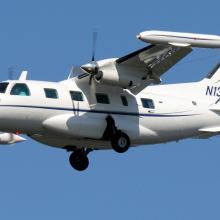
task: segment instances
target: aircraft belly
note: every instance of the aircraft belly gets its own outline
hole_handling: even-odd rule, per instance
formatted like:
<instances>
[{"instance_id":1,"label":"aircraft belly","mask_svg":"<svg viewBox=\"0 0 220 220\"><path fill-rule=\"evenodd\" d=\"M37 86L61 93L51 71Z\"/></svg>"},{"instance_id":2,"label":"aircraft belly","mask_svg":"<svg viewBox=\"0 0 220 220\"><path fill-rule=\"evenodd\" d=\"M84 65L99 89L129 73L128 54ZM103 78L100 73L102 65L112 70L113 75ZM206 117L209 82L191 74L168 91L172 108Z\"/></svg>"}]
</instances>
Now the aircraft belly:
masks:
<instances>
[{"instance_id":1,"label":"aircraft belly","mask_svg":"<svg viewBox=\"0 0 220 220\"><path fill-rule=\"evenodd\" d=\"M206 114L200 114L198 115L186 115L182 116L178 115L174 117L161 117L150 115L152 116L140 117L136 116L112 115L115 121L117 128L128 134L131 140L131 145L134 146L142 144L153 144L162 143L170 141L177 141L186 138L198 136L200 132L199 129L203 124L213 122L217 118ZM69 145L73 145L79 147L89 147L97 149L110 149L111 147L110 142L101 140L101 135L106 126L105 119L106 115L102 114L95 114L89 113L74 119L72 115L65 115L66 119L64 124L60 123L57 123L58 116L52 117L53 119L48 122L47 119L44 123L45 128L49 129L54 135L50 137L42 136L32 136L33 139L46 144L57 147L63 147ZM60 133L59 138L56 137L55 133ZM80 123L80 120L84 124L84 128ZM53 121L54 119L56 122L56 127ZM65 129L64 125L68 125ZM95 135L97 139L94 140ZM62 120L64 115L61 116Z\"/></svg>"},{"instance_id":2,"label":"aircraft belly","mask_svg":"<svg viewBox=\"0 0 220 220\"><path fill-rule=\"evenodd\" d=\"M143 138L140 138L138 142L144 144L142 143L149 144L160 143L170 141L179 140L184 138L191 137L198 134L198 129L200 125L199 121L195 117L197 116L178 116L178 114L175 118L175 116L169 117L171 116L163 117L142 117L140 121L140 125L154 132L156 136L150 136L147 134L143 135Z\"/></svg>"},{"instance_id":3,"label":"aircraft belly","mask_svg":"<svg viewBox=\"0 0 220 220\"><path fill-rule=\"evenodd\" d=\"M68 138L60 137L58 138L54 136L49 136L35 135L31 135L30 137L35 140L39 142L53 147L62 148L66 146L75 146L78 148L82 148L86 147L96 149L111 149L111 146L109 141L98 140L90 139L84 139Z\"/></svg>"}]
</instances>

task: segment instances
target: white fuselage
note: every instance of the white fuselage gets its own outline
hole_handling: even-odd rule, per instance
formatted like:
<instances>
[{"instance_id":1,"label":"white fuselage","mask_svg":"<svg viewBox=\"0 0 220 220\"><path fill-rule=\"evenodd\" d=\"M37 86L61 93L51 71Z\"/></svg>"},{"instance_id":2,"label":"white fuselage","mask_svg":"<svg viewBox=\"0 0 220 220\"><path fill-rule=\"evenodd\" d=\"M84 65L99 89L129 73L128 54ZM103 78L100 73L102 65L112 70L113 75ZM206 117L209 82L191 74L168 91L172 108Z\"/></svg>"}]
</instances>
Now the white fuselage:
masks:
<instances>
[{"instance_id":1,"label":"white fuselage","mask_svg":"<svg viewBox=\"0 0 220 220\"><path fill-rule=\"evenodd\" d=\"M109 86L96 83L88 87L88 76L84 79L71 79L56 83L24 80L10 81L5 93L0 95L0 130L3 132L17 132L26 134L38 141L51 146L60 147L70 146L100 148L111 148L109 142L102 140L103 133L106 127L106 123L105 119L109 114L114 118L116 126L130 137L132 146L144 144L153 144L178 140L190 137L198 137L202 134L201 130L212 127L220 127L220 116L208 108L215 103L218 94L207 94L207 88L208 82L205 80L196 83L150 86L136 96L128 91L116 86ZM28 87L30 91L30 96L10 95L12 87L17 83L25 83ZM110 104L105 104L97 103L95 93L107 94L109 98ZM56 99L45 97L44 88L57 89L58 98ZM70 91L81 91L84 97L84 101L76 101L71 99ZM153 100L155 108L145 108L142 104L141 98ZM129 106L122 105L121 95L125 96Z\"/></svg>"}]
</instances>

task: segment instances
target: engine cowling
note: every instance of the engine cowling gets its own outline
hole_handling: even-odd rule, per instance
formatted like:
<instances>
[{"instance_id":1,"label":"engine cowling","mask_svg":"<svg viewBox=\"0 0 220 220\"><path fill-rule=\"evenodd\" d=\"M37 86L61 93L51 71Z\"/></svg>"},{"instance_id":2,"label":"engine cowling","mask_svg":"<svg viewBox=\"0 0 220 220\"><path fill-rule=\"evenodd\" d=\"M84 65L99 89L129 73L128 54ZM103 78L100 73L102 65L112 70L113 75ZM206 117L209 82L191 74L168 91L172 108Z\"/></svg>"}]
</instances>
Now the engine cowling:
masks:
<instances>
[{"instance_id":1,"label":"engine cowling","mask_svg":"<svg viewBox=\"0 0 220 220\"><path fill-rule=\"evenodd\" d=\"M137 68L130 66L120 64L120 65L115 62L116 59L109 59L105 60L102 60L97 62L98 68L98 72L94 77L97 82L100 83L116 86L119 86L123 88L129 88L139 85L146 75L143 74L143 72L137 72Z\"/></svg>"}]
</instances>

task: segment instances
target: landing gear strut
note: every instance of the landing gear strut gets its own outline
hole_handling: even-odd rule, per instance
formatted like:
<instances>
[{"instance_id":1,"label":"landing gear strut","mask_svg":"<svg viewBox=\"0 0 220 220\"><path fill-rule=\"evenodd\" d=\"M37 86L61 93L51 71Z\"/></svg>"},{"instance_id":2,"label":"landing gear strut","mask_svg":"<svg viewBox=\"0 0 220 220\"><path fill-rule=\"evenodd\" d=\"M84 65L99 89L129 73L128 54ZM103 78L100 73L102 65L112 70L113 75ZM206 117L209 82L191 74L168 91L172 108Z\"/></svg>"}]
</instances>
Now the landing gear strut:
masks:
<instances>
[{"instance_id":1,"label":"landing gear strut","mask_svg":"<svg viewBox=\"0 0 220 220\"><path fill-rule=\"evenodd\" d=\"M130 140L127 134L126 134L120 130L119 131L115 125L115 122L113 118L110 116L109 115L106 119L107 125L106 129L103 135L103 139L108 140L110 140L112 147L115 151L119 153L123 153L127 151L129 149L130 145Z\"/></svg>"},{"instance_id":2,"label":"landing gear strut","mask_svg":"<svg viewBox=\"0 0 220 220\"><path fill-rule=\"evenodd\" d=\"M72 167L77 170L79 171L83 171L88 168L89 163L88 154L91 150L89 149L77 149L72 153L70 154L69 161Z\"/></svg>"}]
</instances>

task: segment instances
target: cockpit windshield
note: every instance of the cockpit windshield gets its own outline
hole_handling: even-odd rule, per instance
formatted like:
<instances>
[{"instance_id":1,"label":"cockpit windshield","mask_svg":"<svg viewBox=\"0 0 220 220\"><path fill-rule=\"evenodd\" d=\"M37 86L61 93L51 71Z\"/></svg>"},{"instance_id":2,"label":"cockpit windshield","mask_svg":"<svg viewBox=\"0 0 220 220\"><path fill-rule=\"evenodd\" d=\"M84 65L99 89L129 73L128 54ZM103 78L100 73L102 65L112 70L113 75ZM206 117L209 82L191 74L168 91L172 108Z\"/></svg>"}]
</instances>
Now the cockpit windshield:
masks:
<instances>
[{"instance_id":1,"label":"cockpit windshield","mask_svg":"<svg viewBox=\"0 0 220 220\"><path fill-rule=\"evenodd\" d=\"M2 82L1 84L0 82L0 93L5 93L8 85L10 83L6 82Z\"/></svg>"},{"instance_id":2,"label":"cockpit windshield","mask_svg":"<svg viewBox=\"0 0 220 220\"><path fill-rule=\"evenodd\" d=\"M10 94L13 95L26 96L30 96L30 92L26 84L22 83L18 83L14 85L12 89Z\"/></svg>"}]
</instances>

